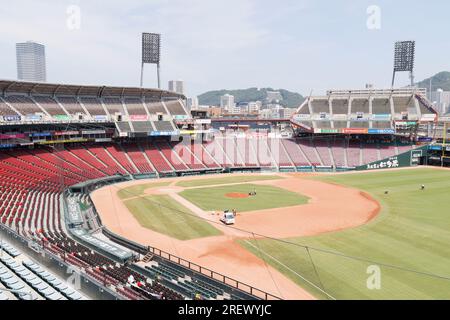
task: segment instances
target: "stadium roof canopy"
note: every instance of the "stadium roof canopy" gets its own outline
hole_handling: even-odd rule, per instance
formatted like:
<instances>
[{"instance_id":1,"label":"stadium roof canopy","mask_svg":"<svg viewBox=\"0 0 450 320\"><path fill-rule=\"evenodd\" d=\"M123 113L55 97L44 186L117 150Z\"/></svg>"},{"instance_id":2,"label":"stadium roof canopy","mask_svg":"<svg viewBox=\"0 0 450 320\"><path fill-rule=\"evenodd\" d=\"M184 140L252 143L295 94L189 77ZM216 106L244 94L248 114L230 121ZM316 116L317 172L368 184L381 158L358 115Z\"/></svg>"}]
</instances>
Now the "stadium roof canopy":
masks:
<instances>
[{"instance_id":1,"label":"stadium roof canopy","mask_svg":"<svg viewBox=\"0 0 450 320\"><path fill-rule=\"evenodd\" d=\"M42 95L59 96L84 96L107 97L138 97L155 98L159 99L164 98L168 98L185 99L185 96L174 92L156 89L132 87L117 87L107 86L85 85L55 84L34 82L30 82L6 80L0 80L0 93L4 96L12 94Z\"/></svg>"}]
</instances>

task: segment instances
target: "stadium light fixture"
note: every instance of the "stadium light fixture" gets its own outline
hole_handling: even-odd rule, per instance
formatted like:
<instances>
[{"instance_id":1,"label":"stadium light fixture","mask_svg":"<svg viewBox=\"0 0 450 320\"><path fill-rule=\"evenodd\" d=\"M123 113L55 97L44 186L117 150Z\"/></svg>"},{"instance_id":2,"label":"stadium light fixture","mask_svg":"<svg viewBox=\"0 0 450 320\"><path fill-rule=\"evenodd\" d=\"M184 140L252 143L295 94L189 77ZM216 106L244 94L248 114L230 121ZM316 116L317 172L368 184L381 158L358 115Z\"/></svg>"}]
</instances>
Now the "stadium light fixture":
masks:
<instances>
[{"instance_id":1,"label":"stadium light fixture","mask_svg":"<svg viewBox=\"0 0 450 320\"><path fill-rule=\"evenodd\" d=\"M143 80L144 64L157 64L157 74L158 88L161 89L160 78L160 61L161 53L160 55L161 49L161 35L154 33L142 33L142 50L141 71L141 75L140 86L143 87Z\"/></svg>"},{"instance_id":2,"label":"stadium light fixture","mask_svg":"<svg viewBox=\"0 0 450 320\"><path fill-rule=\"evenodd\" d=\"M392 82L392 89L394 86L396 72L410 72L411 86L412 88L414 85L414 74L413 74L415 59L415 41L400 41L395 43L394 56L394 66Z\"/></svg>"}]
</instances>

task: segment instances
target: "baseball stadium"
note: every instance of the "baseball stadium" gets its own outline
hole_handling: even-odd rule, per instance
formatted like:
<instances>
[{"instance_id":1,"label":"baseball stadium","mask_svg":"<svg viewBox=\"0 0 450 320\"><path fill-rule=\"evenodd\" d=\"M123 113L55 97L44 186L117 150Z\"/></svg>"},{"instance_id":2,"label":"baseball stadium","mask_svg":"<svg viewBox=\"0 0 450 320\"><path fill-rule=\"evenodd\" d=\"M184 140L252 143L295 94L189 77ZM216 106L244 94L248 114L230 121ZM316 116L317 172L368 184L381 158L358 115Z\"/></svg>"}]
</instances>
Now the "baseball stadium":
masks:
<instances>
[{"instance_id":1,"label":"baseball stadium","mask_svg":"<svg viewBox=\"0 0 450 320\"><path fill-rule=\"evenodd\" d=\"M1 294L22 299L171 299L447 299L450 294L447 207L450 203L446 123L441 121L421 89L327 91L326 96L310 96L290 119L250 121L246 119L234 119L241 129L246 123L250 130L223 129L224 120L210 119L188 113L183 95L161 90L124 87L86 86L0 81L1 146L1 228L2 235L1 286L17 292ZM67 267L83 279L82 290L77 290L65 284L59 276Z\"/></svg>"},{"instance_id":2,"label":"baseball stadium","mask_svg":"<svg viewBox=\"0 0 450 320\"><path fill-rule=\"evenodd\" d=\"M202 110L190 108L185 93L162 89L160 83L160 33L142 33L141 86L113 86L105 73L105 84L71 84L60 81L0 80L0 300L173 300L256 301L260 303L282 300L450 300L450 146L448 142L450 117L443 116L435 107L428 89L414 82L415 41L402 41L395 44L394 78L391 87L384 89L369 85L365 88L333 89L304 97L287 117L266 117L237 114L215 117ZM148 64L157 65L157 89L143 86L144 68ZM395 87L396 72L410 72L411 86ZM75 53L97 55L81 46ZM139 20L139 15L133 11L133 19Z\"/></svg>"}]
</instances>

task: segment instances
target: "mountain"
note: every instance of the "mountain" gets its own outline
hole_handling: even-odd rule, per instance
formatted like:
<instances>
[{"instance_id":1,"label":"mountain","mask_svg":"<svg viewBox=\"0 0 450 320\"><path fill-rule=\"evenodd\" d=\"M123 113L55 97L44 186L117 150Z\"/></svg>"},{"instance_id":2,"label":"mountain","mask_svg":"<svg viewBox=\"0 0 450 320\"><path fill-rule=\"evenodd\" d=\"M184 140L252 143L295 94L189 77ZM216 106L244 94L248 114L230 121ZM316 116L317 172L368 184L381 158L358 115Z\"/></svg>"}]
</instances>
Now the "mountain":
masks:
<instances>
[{"instance_id":1,"label":"mountain","mask_svg":"<svg viewBox=\"0 0 450 320\"><path fill-rule=\"evenodd\" d=\"M236 103L244 102L259 101L258 100L263 102L266 100L268 91L279 91L283 99L279 103L285 107L296 108L300 106L305 99L303 96L298 93L293 92L283 89L279 89L275 90L271 88L247 88L249 89L226 90L222 90L210 91L202 94L198 96L200 106L201 105L220 105L220 98L222 95L229 94L234 96Z\"/></svg>"},{"instance_id":2,"label":"mountain","mask_svg":"<svg viewBox=\"0 0 450 320\"><path fill-rule=\"evenodd\" d=\"M440 88L444 90L445 91L450 91L450 72L446 71L443 71L433 76L418 83L419 88L425 88L429 89L430 85L430 80L431 78L432 90L433 91L435 91Z\"/></svg>"}]
</instances>

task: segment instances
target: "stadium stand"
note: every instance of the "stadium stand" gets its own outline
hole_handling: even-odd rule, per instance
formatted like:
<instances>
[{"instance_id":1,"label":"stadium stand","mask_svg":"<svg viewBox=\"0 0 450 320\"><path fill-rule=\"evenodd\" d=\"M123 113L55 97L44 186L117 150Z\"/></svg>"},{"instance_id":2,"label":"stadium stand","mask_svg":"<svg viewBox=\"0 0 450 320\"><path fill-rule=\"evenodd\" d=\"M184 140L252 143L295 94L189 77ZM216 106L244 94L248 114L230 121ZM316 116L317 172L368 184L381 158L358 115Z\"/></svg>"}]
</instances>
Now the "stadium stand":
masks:
<instances>
[{"instance_id":1,"label":"stadium stand","mask_svg":"<svg viewBox=\"0 0 450 320\"><path fill-rule=\"evenodd\" d=\"M187 114L184 108L179 100L174 100L176 101L165 101L164 103L168 110L171 115L187 115Z\"/></svg>"},{"instance_id":2,"label":"stadium stand","mask_svg":"<svg viewBox=\"0 0 450 320\"><path fill-rule=\"evenodd\" d=\"M162 103L163 102L155 101L145 101L145 104L149 113L153 115L155 115L159 113L163 114L167 114L167 113Z\"/></svg>"},{"instance_id":3,"label":"stadium stand","mask_svg":"<svg viewBox=\"0 0 450 320\"><path fill-rule=\"evenodd\" d=\"M83 97L78 100L85 106L89 113L93 116L106 116L106 113L101 103L97 98Z\"/></svg>"},{"instance_id":4,"label":"stadium stand","mask_svg":"<svg viewBox=\"0 0 450 320\"><path fill-rule=\"evenodd\" d=\"M61 115L67 115L66 113L58 103L54 99L50 97L37 96L33 98L46 112L52 116Z\"/></svg>"},{"instance_id":5,"label":"stadium stand","mask_svg":"<svg viewBox=\"0 0 450 320\"><path fill-rule=\"evenodd\" d=\"M130 116L147 116L147 112L146 111L143 103L141 99L133 98L127 98L129 99L125 99L125 103L127 111Z\"/></svg>"},{"instance_id":6,"label":"stadium stand","mask_svg":"<svg viewBox=\"0 0 450 320\"><path fill-rule=\"evenodd\" d=\"M43 113L43 110L37 105L29 98L24 96L16 96L12 95L4 98L6 102L10 104L23 115L33 114L38 113Z\"/></svg>"},{"instance_id":7,"label":"stadium stand","mask_svg":"<svg viewBox=\"0 0 450 320\"><path fill-rule=\"evenodd\" d=\"M71 115L75 115L78 113L87 115L85 111L81 105L76 98L72 97L57 97L56 100L60 102Z\"/></svg>"},{"instance_id":8,"label":"stadium stand","mask_svg":"<svg viewBox=\"0 0 450 320\"><path fill-rule=\"evenodd\" d=\"M4 101L1 97L0 99L0 116L8 116L13 115L17 115L19 114L15 111L6 103Z\"/></svg>"}]
</instances>

